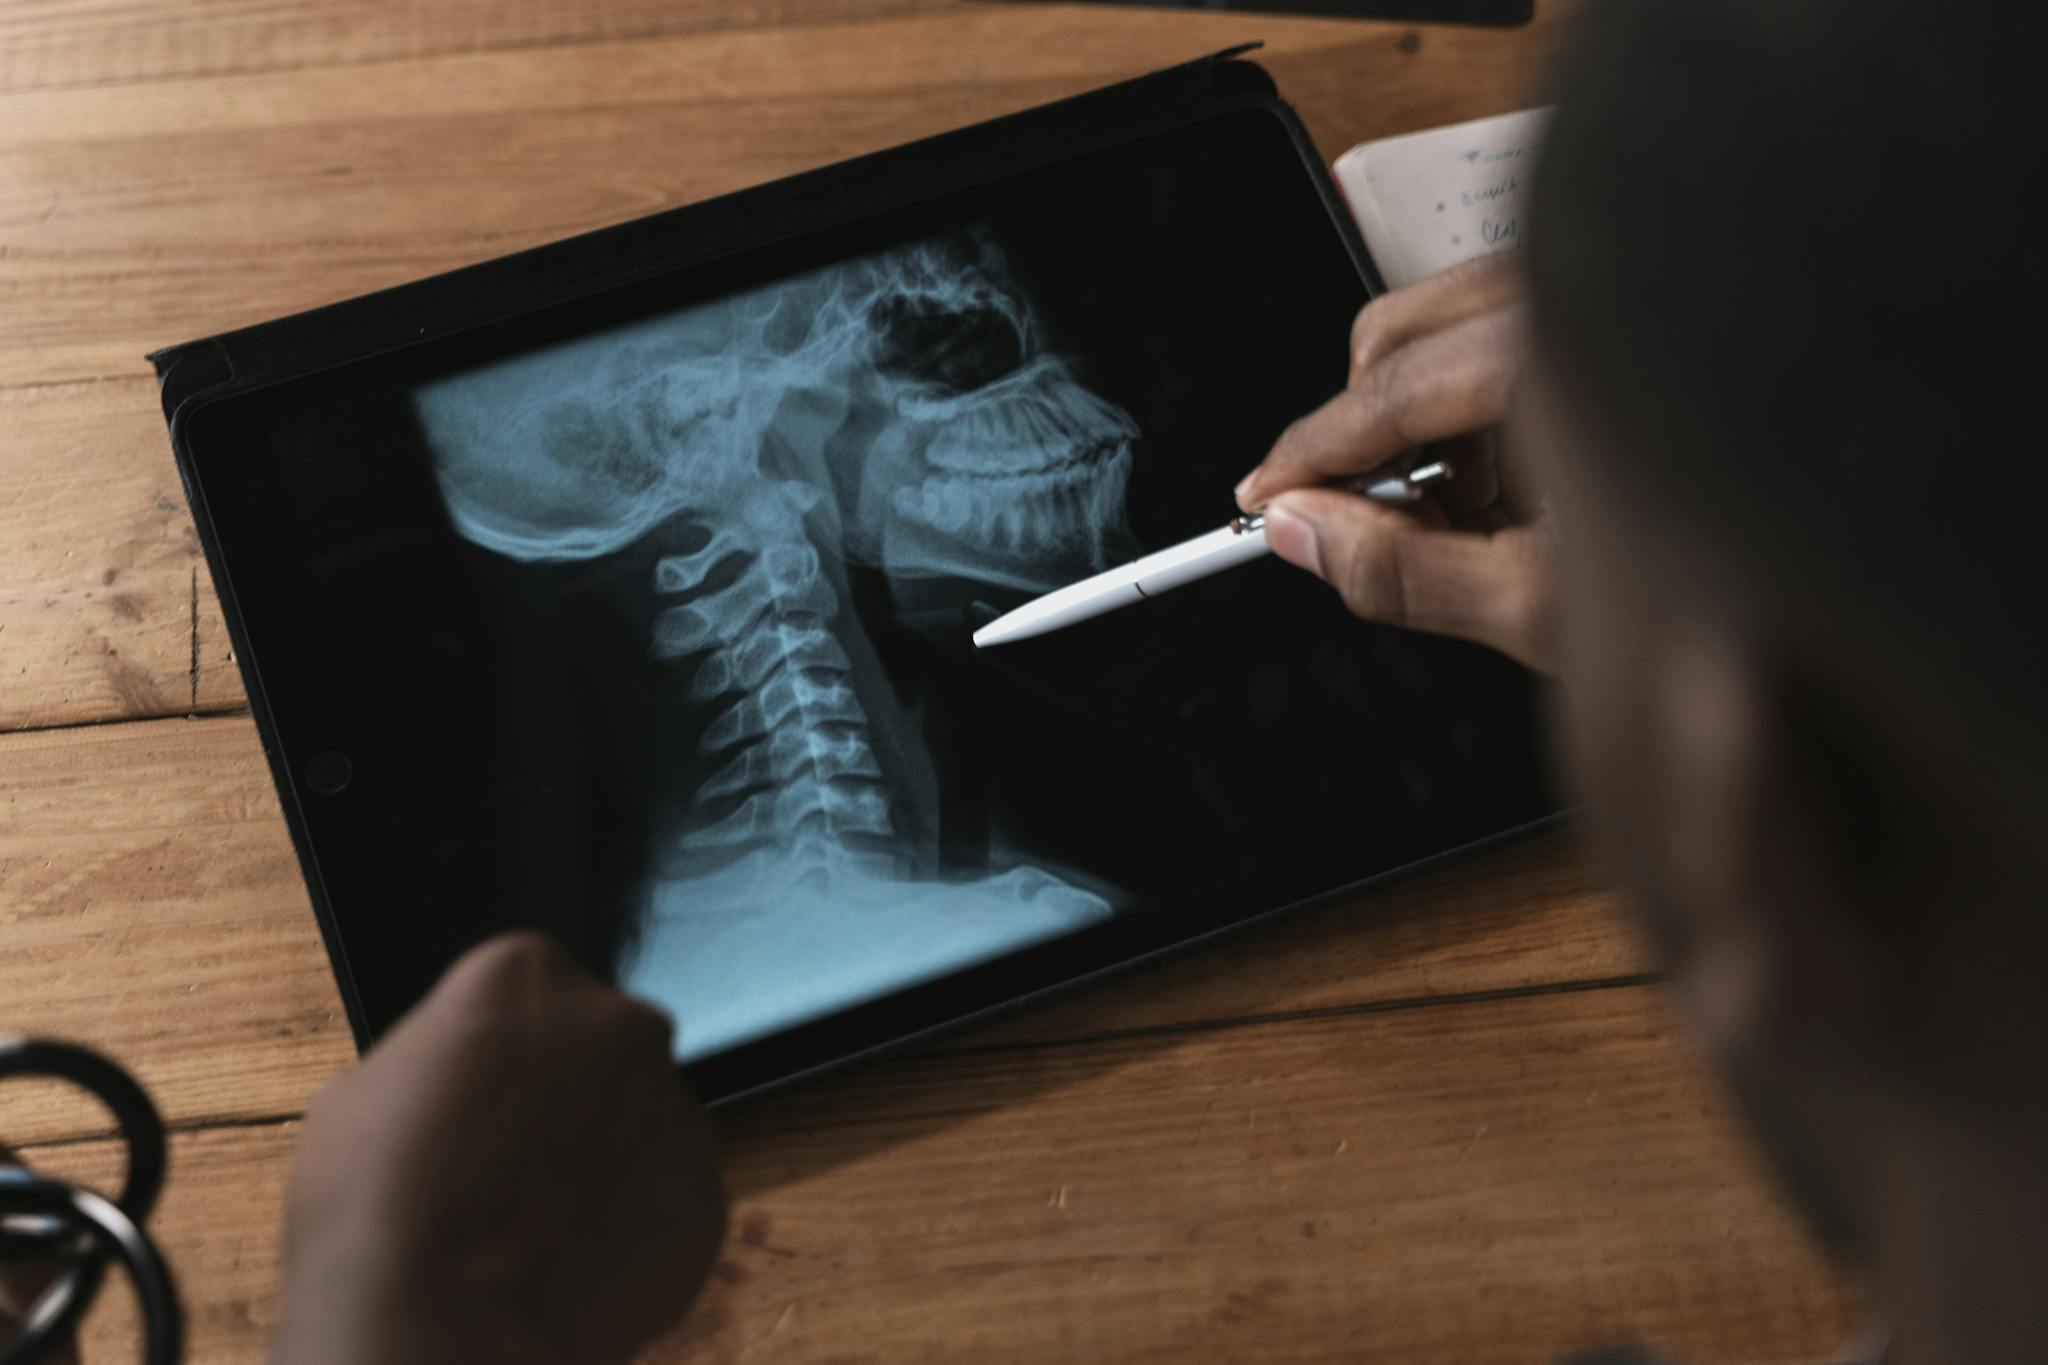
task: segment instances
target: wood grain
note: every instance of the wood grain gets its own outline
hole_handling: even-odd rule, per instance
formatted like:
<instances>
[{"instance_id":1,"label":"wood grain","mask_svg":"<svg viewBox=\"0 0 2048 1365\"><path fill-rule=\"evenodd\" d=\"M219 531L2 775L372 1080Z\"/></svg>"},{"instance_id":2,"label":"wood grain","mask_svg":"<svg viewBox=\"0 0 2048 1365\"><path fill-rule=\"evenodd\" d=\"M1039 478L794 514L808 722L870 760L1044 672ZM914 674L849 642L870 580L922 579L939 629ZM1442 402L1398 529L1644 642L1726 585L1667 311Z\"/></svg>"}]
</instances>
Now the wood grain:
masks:
<instances>
[{"instance_id":1,"label":"wood grain","mask_svg":"<svg viewBox=\"0 0 2048 1365\"><path fill-rule=\"evenodd\" d=\"M140 1077L171 1121L188 1123L295 1112L323 1078L352 1059L354 1049L252 727L246 716L32 733L0 738L0 1000L6 1030L70 1038L108 1051ZM16 1140L106 1128L96 1112L46 1091L28 1097L0 1091L0 1130Z\"/></svg>"},{"instance_id":2,"label":"wood grain","mask_svg":"<svg viewBox=\"0 0 2048 1365\"><path fill-rule=\"evenodd\" d=\"M444 0L424 5L402 0L365 0L342 6L319 0L191 0L175 6L129 0L17 0L0 10L0 92L238 74L318 66L353 65L423 56L706 31L798 26L950 8L957 0L514 0Z\"/></svg>"},{"instance_id":3,"label":"wood grain","mask_svg":"<svg viewBox=\"0 0 2048 1365\"><path fill-rule=\"evenodd\" d=\"M661 1361L1397 1361L1409 1365L1524 1365L1600 1339L1646 1338L1694 1364L1822 1361L1847 1335L1849 1298L1768 1198L1685 1059L1670 1046L1651 991L1622 989L1466 1006L885 1065L748 1114L724 1142L737 1205L726 1257L685 1329L648 1358ZM181 1136L159 1229L193 1295L195 1361L259 1362L275 1310L277 1207L294 1127L279 1125ZM109 1175L111 1154L96 1148L31 1150L32 1162ZM94 1323L93 1359L124 1359L118 1314Z\"/></svg>"},{"instance_id":4,"label":"wood grain","mask_svg":"<svg viewBox=\"0 0 2048 1365\"><path fill-rule=\"evenodd\" d=\"M1244 16L964 5L940 14L854 24L479 53L228 78L0 95L0 383L43 383L137 374L148 349L312 306L978 120L1179 61L1262 32L1271 39L1270 61L1328 153L1361 137L1498 111L1528 98L1530 35L1445 29L1414 40L1394 26L1247 20Z\"/></svg>"},{"instance_id":5,"label":"wood grain","mask_svg":"<svg viewBox=\"0 0 2048 1365\"><path fill-rule=\"evenodd\" d=\"M153 382L132 379L0 390L0 730L221 709L244 701L225 630L173 462Z\"/></svg>"},{"instance_id":6,"label":"wood grain","mask_svg":"<svg viewBox=\"0 0 2048 1365\"><path fill-rule=\"evenodd\" d=\"M326 1077L353 1059L352 1043L254 730L246 715L0 736L0 997L8 1030L78 1038L117 1055L145 1081L171 1120L184 1125L295 1114ZM1624 976L1643 968L1635 943L1614 931L1611 903L1565 836L1551 836L1367 896L956 1040L954 1048L985 1048L1404 1002ZM76 1105L0 1091L0 1131L19 1141L103 1130L105 1121Z\"/></svg>"}]
</instances>

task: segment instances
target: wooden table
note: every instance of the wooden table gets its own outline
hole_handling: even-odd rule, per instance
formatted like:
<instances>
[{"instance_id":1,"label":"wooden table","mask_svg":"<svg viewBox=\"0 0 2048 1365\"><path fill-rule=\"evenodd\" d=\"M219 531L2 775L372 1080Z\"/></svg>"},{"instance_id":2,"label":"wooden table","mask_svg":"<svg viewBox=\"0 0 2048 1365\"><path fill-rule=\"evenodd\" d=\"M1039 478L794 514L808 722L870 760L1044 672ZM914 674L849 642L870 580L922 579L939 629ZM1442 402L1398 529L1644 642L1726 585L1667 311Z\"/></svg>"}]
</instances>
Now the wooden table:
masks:
<instances>
[{"instance_id":1,"label":"wooden table","mask_svg":"<svg viewBox=\"0 0 2048 1365\"><path fill-rule=\"evenodd\" d=\"M1522 33L926 0L183 0L13 0L0 20L0 1028L87 1039L138 1070L175 1127L173 1177L156 1225L184 1280L197 1362L260 1361L276 1307L278 1203L304 1104L352 1051L168 450L143 352L802 169L1156 68L1251 37L1328 155L1357 141L1530 103L1557 11ZM1569 837L1513 849L930 1051L821 1085L732 1118L725 1138L736 1231L708 1293L659 1360L1538 1361L1574 1344L1637 1335L1702 1362L1824 1361L1845 1336L1850 1302L1775 1204L1669 1025L1641 955ZM116 1157L104 1116L51 1090L0 1093L0 1133L41 1166L106 1178ZM94 1323L94 1360L122 1360L133 1314L117 1293Z\"/></svg>"}]
</instances>

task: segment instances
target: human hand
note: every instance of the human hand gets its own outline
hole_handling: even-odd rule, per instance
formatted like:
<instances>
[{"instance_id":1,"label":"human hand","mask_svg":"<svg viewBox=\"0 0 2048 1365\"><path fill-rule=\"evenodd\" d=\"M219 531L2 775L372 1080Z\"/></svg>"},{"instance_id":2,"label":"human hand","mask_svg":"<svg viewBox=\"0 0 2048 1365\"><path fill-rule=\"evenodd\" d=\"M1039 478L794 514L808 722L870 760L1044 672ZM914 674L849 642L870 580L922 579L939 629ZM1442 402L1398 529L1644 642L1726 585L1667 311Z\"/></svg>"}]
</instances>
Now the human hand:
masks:
<instances>
[{"instance_id":1,"label":"human hand","mask_svg":"<svg viewBox=\"0 0 2048 1365\"><path fill-rule=\"evenodd\" d=\"M1235 491L1244 510L1264 510L1267 539L1279 556L1326 579L1361 618L1475 639L1541 670L1552 667L1553 542L1549 526L1509 508L1498 466L1499 432L1525 362L1525 301L1519 264L1506 253L1471 261L1370 302L1353 327L1346 389L1286 430L1263 462ZM1454 466L1457 478L1442 492L1411 508L1395 509L1327 485L1334 479L1366 473L1422 445Z\"/></svg>"},{"instance_id":2,"label":"human hand","mask_svg":"<svg viewBox=\"0 0 2048 1365\"><path fill-rule=\"evenodd\" d=\"M272 1358L277 1365L577 1362L624 1362L683 1313L706 1276L724 1234L725 1208L706 1123L686 1097L673 1065L671 1021L585 975L549 939L523 933L495 939L466 955L360 1065L328 1086L309 1111L289 1198L285 1303Z\"/></svg>"}]
</instances>

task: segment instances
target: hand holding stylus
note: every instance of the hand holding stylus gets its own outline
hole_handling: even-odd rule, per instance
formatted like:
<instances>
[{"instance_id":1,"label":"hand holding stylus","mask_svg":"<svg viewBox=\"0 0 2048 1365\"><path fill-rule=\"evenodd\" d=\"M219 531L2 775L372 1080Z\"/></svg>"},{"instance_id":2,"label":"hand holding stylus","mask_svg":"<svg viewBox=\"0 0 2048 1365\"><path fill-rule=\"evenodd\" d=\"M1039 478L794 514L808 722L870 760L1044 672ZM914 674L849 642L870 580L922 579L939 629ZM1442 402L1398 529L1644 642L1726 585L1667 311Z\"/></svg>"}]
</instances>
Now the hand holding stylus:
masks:
<instances>
[{"instance_id":1,"label":"hand holding stylus","mask_svg":"<svg viewBox=\"0 0 2048 1365\"><path fill-rule=\"evenodd\" d=\"M1347 388L1287 429L1263 462L1235 490L1241 509L1262 514L1265 536L1274 553L1336 586L1353 613L1367 619L1470 638L1540 669L1549 668L1553 568L1549 528L1514 514L1505 503L1496 462L1497 435L1525 362L1524 305L1519 265L1510 254L1464 264L1371 302L1355 321ZM1397 509L1328 485L1363 474L1420 445L1457 471L1440 498Z\"/></svg>"},{"instance_id":2,"label":"hand holding stylus","mask_svg":"<svg viewBox=\"0 0 2048 1365\"><path fill-rule=\"evenodd\" d=\"M1354 326L1348 384L1338 396L1288 428L1264 461L1235 490L1242 513L1227 525L1039 597L975 631L975 645L989 648L1058 631L1273 553L1331 582L1359 617L1476 639L1540 669L1549 666L1550 528L1518 520L1506 507L1496 464L1497 437L1523 364L1521 283L1514 261L1498 255L1453 269L1368 304ZM1402 460L1424 446L1420 460Z\"/></svg>"},{"instance_id":3,"label":"hand holding stylus","mask_svg":"<svg viewBox=\"0 0 2048 1365\"><path fill-rule=\"evenodd\" d=\"M1166 548L1036 598L975 631L973 640L980 649L1041 636L1137 603L1272 553L1259 513L1243 513L1219 529ZM1344 486L1358 496L1393 506L1424 501L1429 489L1453 478L1449 465L1435 461L1401 472L1378 472L1346 481Z\"/></svg>"}]
</instances>

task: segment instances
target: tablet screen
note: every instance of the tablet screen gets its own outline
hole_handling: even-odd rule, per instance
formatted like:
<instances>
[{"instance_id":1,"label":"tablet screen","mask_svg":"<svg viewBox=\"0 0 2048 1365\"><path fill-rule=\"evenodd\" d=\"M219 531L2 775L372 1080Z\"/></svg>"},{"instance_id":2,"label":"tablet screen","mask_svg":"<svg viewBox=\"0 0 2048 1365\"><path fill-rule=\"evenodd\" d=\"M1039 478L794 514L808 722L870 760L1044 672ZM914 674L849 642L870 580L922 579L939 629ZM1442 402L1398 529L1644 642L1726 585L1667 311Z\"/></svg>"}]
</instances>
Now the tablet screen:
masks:
<instances>
[{"instance_id":1,"label":"tablet screen","mask_svg":"<svg viewBox=\"0 0 2048 1365\"><path fill-rule=\"evenodd\" d=\"M593 325L536 330L271 404L261 435L361 727L362 749L424 911L414 928L447 953L495 928L536 923L564 937L592 967L673 1013L683 1061L727 1054L1021 953L1140 931L1149 944L1327 891L1544 813L1526 675L1486 651L1353 622L1325 587L1277 562L1259 563L1041 639L979 653L971 631L1024 600L1227 521L1233 487L1289 421L1342 384L1348 324L1365 290L1308 175L1265 117L1170 134L710 272Z\"/></svg>"}]
</instances>

